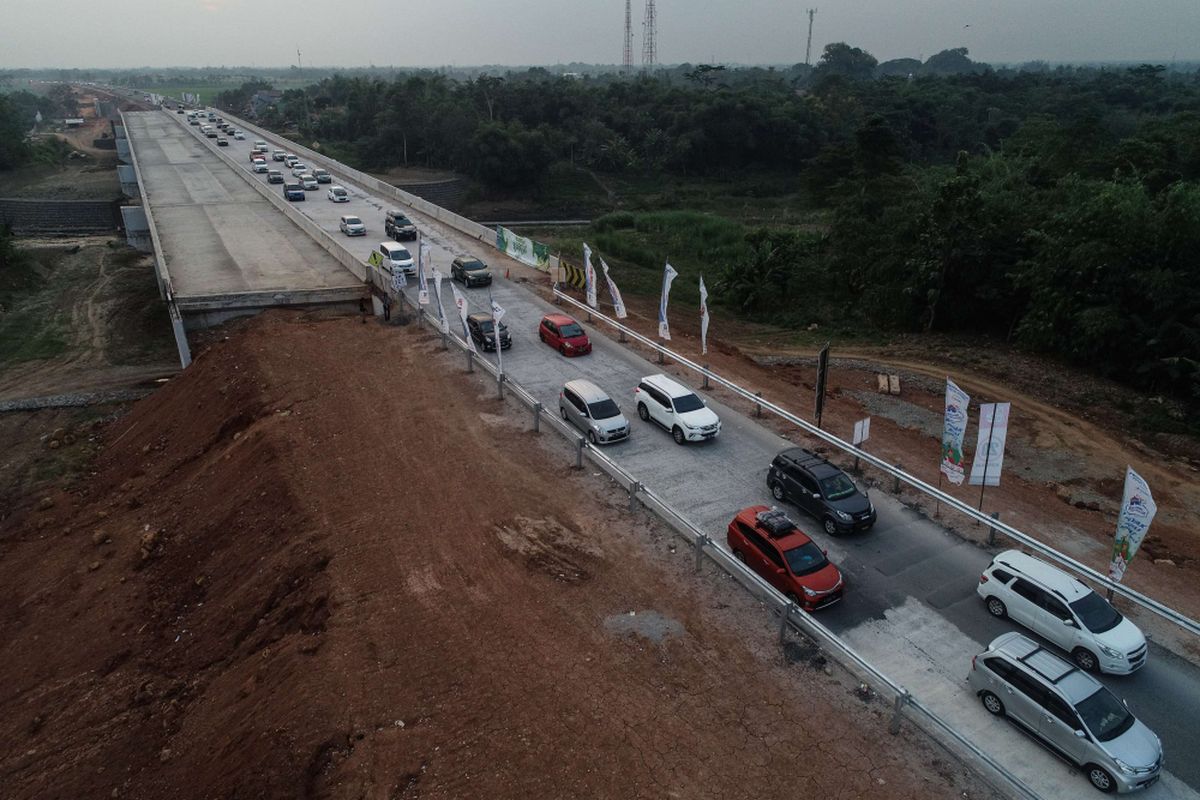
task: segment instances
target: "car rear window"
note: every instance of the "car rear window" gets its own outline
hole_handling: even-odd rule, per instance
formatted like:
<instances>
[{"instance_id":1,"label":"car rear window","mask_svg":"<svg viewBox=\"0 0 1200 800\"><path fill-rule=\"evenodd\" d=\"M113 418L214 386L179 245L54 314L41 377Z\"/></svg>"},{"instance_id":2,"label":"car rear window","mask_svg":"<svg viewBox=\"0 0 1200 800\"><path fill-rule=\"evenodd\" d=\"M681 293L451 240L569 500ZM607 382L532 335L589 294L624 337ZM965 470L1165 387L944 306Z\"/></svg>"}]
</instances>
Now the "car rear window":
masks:
<instances>
[{"instance_id":1,"label":"car rear window","mask_svg":"<svg viewBox=\"0 0 1200 800\"><path fill-rule=\"evenodd\" d=\"M362 224L361 220L356 217L351 216L345 218L345 222L349 225L357 225Z\"/></svg>"}]
</instances>

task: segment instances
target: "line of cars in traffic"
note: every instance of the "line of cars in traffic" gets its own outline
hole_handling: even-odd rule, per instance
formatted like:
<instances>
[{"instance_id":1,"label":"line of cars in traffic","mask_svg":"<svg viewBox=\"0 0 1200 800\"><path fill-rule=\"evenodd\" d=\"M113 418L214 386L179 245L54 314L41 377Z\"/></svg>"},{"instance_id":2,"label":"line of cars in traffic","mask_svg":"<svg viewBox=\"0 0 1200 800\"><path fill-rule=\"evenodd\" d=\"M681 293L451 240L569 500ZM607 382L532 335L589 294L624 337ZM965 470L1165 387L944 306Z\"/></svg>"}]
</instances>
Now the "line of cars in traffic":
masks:
<instances>
[{"instance_id":1,"label":"line of cars in traffic","mask_svg":"<svg viewBox=\"0 0 1200 800\"><path fill-rule=\"evenodd\" d=\"M1000 552L981 573L976 591L988 614L1014 622L1051 643L1053 650L1019 631L1005 632L972 659L966 682L989 713L1008 719L1063 759L1081 768L1091 784L1100 791L1131 791L1152 785L1160 778L1163 759L1161 741L1089 672L1129 675L1145 666L1148 650L1144 635L1136 626L1080 580L1047 563L1017 550ZM731 554L798 606L814 612L843 600L846 576L829 558L827 551L777 506L756 505L738 510L726 527L726 542ZM792 504L812 517L825 535L838 536L871 529L878 516L868 496L845 473L815 451L793 446L778 453L767 469L766 484L776 504ZM722 421L694 391L666 375L645 375L632 390L637 417L666 430L679 445L717 439ZM627 441L633 428L614 398L589 379L566 381L558 396L560 417L581 431L594 446ZM565 314L546 314L538 323L539 340L567 358L591 353L591 341L579 323ZM393 209L385 212L384 233L395 241L380 243L377 250L387 271L416 272L412 255L399 241L417 239L417 229L403 212ZM510 350L513 338L504 322L495 329L491 313L469 313L466 332L483 351ZM303 165L295 155L278 149L269 154L274 162L283 162L301 183L284 183L284 197L297 200L331 178ZM492 273L485 262L467 255L453 260L449 277L469 288L491 285ZM367 227L356 215L342 215L338 228L347 236L366 235ZM267 144L258 140L250 155L256 173L266 166ZM349 192L331 184L326 196L333 203L349 202ZM281 171L267 168L269 183L283 183ZM224 130L243 139L226 124Z\"/></svg>"}]
</instances>

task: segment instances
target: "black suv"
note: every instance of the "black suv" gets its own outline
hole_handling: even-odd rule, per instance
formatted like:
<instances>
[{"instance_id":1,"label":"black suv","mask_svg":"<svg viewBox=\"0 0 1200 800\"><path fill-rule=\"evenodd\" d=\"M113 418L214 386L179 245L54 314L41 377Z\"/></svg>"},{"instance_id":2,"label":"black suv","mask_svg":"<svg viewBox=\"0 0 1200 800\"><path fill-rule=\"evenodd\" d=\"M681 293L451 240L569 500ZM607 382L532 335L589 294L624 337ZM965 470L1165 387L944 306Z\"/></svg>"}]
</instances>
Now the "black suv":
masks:
<instances>
[{"instance_id":1,"label":"black suv","mask_svg":"<svg viewBox=\"0 0 1200 800\"><path fill-rule=\"evenodd\" d=\"M833 535L868 529L875 524L877 516L873 505L846 474L817 454L802 448L792 448L777 454L767 474L767 484L776 500L792 502L821 522L826 533Z\"/></svg>"},{"instance_id":2,"label":"black suv","mask_svg":"<svg viewBox=\"0 0 1200 800\"><path fill-rule=\"evenodd\" d=\"M486 264L478 259L471 257L459 257L454 259L451 266L451 279L461 281L466 287L488 285L492 284L492 276Z\"/></svg>"},{"instance_id":3,"label":"black suv","mask_svg":"<svg viewBox=\"0 0 1200 800\"><path fill-rule=\"evenodd\" d=\"M415 225L401 211L393 209L387 211L385 217L385 235L397 241L416 240L418 235Z\"/></svg>"},{"instance_id":4,"label":"black suv","mask_svg":"<svg viewBox=\"0 0 1200 800\"><path fill-rule=\"evenodd\" d=\"M495 350L496 337L493 332L493 320L489 313L482 312L470 314L467 318L467 326L473 341L484 351ZM508 329L504 323L500 323L500 345L502 349L510 349L512 342Z\"/></svg>"}]
</instances>

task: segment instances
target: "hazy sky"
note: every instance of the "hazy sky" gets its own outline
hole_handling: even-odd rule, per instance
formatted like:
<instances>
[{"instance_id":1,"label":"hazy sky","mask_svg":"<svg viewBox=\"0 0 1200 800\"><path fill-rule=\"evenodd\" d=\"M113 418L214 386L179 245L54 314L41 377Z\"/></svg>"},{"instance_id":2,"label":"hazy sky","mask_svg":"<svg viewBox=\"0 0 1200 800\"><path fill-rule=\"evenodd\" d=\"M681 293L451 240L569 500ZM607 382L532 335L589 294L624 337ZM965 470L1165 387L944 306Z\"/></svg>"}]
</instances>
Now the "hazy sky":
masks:
<instances>
[{"instance_id":1,"label":"hazy sky","mask_svg":"<svg viewBox=\"0 0 1200 800\"><path fill-rule=\"evenodd\" d=\"M0 0L0 67L265 66L293 65L299 47L304 65L374 65L419 66L496 64L619 63L622 54L623 0L328 0ZM1095 60L1171 61L1200 59L1200 0L710 0L657 0L659 62L795 63L804 60L807 7L817 6L813 48L814 62L826 42L845 41L883 59L927 56L943 49L965 45L976 60L997 62ZM633 0L635 62L640 62L644 0Z\"/></svg>"}]
</instances>

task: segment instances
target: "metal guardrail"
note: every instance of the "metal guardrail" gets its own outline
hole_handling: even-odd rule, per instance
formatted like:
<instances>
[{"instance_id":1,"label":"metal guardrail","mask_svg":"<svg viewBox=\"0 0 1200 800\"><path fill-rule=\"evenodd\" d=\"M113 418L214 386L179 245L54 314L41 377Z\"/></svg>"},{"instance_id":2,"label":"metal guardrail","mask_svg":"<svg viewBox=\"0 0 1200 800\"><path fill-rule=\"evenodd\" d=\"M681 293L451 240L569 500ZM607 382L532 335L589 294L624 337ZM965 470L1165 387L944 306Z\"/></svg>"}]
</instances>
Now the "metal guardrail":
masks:
<instances>
[{"instance_id":1,"label":"metal guardrail","mask_svg":"<svg viewBox=\"0 0 1200 800\"><path fill-rule=\"evenodd\" d=\"M555 283L553 291L555 297L602 321L627 336L743 398L795 425L809 434L871 465L980 523L1005 535L1044 556L1066 567L1176 625L1194 635L1200 635L1200 622L1144 594L1113 581L1105 575L1058 551L1014 527L984 513L876 456L826 431L678 353L669 349L631 328L566 294Z\"/></svg>"},{"instance_id":2,"label":"metal guardrail","mask_svg":"<svg viewBox=\"0 0 1200 800\"><path fill-rule=\"evenodd\" d=\"M533 430L538 431L542 420L574 444L576 449L576 467L581 467L584 454L629 493L631 511L639 501L676 531L695 551L697 572L706 556L757 597L768 602L779 616L781 642L788 628L817 641L846 669L873 684L875 689L891 694L893 713L889 725L890 732L897 734L905 707L910 707L920 713L927 733L944 735L992 770L1013 793L1027 800L1043 800L1035 790L912 695L902 686L873 665L808 612L790 600L748 567L723 549L696 525L562 420L517 382L512 380L490 361L475 354L465 340L455 332L439 332L447 349L451 342L467 355L468 372L477 364L497 381L498 395L502 399L505 389L533 413ZM383 272L367 276L390 294L414 307L419 325L427 322L437 331L440 320L403 292L395 292L383 282Z\"/></svg>"}]
</instances>

